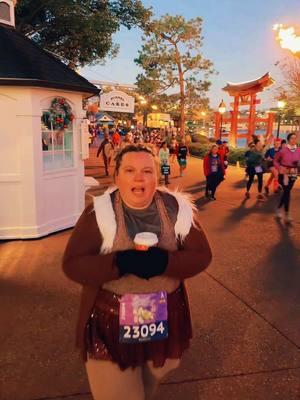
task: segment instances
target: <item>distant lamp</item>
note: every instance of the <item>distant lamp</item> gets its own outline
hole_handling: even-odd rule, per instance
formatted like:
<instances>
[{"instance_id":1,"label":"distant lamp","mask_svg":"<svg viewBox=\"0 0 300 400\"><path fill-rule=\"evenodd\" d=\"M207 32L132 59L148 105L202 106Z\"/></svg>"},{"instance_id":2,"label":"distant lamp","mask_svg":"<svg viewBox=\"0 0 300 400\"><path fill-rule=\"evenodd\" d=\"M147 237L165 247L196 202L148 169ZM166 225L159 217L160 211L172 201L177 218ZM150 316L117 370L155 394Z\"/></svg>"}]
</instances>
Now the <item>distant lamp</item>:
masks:
<instances>
[{"instance_id":1,"label":"distant lamp","mask_svg":"<svg viewBox=\"0 0 300 400\"><path fill-rule=\"evenodd\" d=\"M205 120L206 112L205 111L201 111L202 121L202 126L204 129L205 125Z\"/></svg>"},{"instance_id":2,"label":"distant lamp","mask_svg":"<svg viewBox=\"0 0 300 400\"><path fill-rule=\"evenodd\" d=\"M286 102L284 98L282 98L278 100L277 105L279 110L278 115L278 120L277 133L276 137L279 138L280 132L280 127L282 115L282 111L286 106L287 103Z\"/></svg>"},{"instance_id":3,"label":"distant lamp","mask_svg":"<svg viewBox=\"0 0 300 400\"><path fill-rule=\"evenodd\" d=\"M286 104L286 101L282 99L283 100L278 100L278 101L277 105L280 110L281 108L281 110L285 108Z\"/></svg>"},{"instance_id":4,"label":"distant lamp","mask_svg":"<svg viewBox=\"0 0 300 400\"><path fill-rule=\"evenodd\" d=\"M223 115L225 113L226 109L226 105L223 100L222 100L220 104L219 105L218 109L220 114Z\"/></svg>"},{"instance_id":5,"label":"distant lamp","mask_svg":"<svg viewBox=\"0 0 300 400\"><path fill-rule=\"evenodd\" d=\"M151 106L152 110L156 111L158 108L158 106L157 105L153 105Z\"/></svg>"},{"instance_id":6,"label":"distant lamp","mask_svg":"<svg viewBox=\"0 0 300 400\"><path fill-rule=\"evenodd\" d=\"M147 127L147 107L143 107L143 125L145 127ZM143 106L145 106L147 104L147 100L142 96L139 96L140 104Z\"/></svg>"},{"instance_id":7,"label":"distant lamp","mask_svg":"<svg viewBox=\"0 0 300 400\"><path fill-rule=\"evenodd\" d=\"M218 110L221 116L220 132L219 136L220 140L222 137L222 132L223 116L224 112L225 114L226 109L226 105L223 100L222 100L220 104L219 105Z\"/></svg>"}]
</instances>

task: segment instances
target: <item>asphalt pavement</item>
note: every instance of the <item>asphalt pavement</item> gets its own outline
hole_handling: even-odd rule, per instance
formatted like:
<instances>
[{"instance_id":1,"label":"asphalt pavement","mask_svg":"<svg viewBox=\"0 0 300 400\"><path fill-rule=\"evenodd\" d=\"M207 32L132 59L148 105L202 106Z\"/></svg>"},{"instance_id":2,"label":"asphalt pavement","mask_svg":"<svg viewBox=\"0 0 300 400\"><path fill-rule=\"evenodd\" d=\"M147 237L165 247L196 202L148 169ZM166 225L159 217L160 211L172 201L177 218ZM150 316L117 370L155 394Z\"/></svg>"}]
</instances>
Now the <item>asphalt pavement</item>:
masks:
<instances>
[{"instance_id":1,"label":"asphalt pavement","mask_svg":"<svg viewBox=\"0 0 300 400\"><path fill-rule=\"evenodd\" d=\"M194 338L190 349L185 353L180 368L172 373L161 385L155 400L300 400L300 178L293 191L291 212L295 222L289 226L274 218L274 209L278 200L278 195L272 194L262 202L256 200L256 185L252 187L250 200L244 200L245 185L244 169L229 167L225 180L218 189L215 202L204 199L204 179L201 159L189 158L187 171L184 177L180 178L177 163L171 164L171 189L178 187L192 194L197 205L201 221L213 248L213 261L206 271L187 282L191 303L194 328ZM84 368L74 345L74 331L81 287L65 277L61 269L62 254L72 230L68 229L38 240L27 240L5 241L0 244L0 305L1 309L0 350L0 400L91 400ZM87 190L86 201L91 201L91 196L102 193L112 181L111 177L106 178L100 160L95 158L95 149L91 149L91 157L86 163L86 174L95 177L99 183L99 187ZM124 396L124 400L130 400L130 387Z\"/></svg>"}]
</instances>

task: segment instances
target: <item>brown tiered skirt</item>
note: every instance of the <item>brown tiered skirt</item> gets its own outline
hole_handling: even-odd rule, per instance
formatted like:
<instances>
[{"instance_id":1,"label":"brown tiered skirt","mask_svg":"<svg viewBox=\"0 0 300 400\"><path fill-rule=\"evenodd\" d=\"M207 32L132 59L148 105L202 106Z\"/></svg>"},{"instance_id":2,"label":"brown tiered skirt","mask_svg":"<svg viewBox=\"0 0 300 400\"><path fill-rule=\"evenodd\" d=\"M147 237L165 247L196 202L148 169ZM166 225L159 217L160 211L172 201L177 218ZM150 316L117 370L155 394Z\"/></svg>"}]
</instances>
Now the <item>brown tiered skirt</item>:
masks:
<instances>
[{"instance_id":1,"label":"brown tiered skirt","mask_svg":"<svg viewBox=\"0 0 300 400\"><path fill-rule=\"evenodd\" d=\"M189 342L192 336L192 329L189 308L185 288L180 286L178 289L168 295L168 338L164 340L134 344L119 343L119 300L120 296L102 289L99 292L95 306L89 319L86 327L85 336L86 346L89 358L112 361L118 364L122 370L131 367L133 368L143 364L147 361L153 361L154 367L162 367L167 359L177 359L181 358L182 354L189 346Z\"/></svg>"}]
</instances>

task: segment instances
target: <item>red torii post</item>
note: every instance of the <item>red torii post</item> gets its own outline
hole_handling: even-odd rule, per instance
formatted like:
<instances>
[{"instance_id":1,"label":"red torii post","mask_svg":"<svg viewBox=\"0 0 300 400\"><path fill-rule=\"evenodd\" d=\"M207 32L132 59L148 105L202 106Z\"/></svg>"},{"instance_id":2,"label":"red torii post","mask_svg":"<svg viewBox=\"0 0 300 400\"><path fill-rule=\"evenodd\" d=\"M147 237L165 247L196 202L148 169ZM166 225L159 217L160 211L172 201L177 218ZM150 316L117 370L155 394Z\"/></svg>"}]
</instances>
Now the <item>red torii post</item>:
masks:
<instances>
[{"instance_id":1,"label":"red torii post","mask_svg":"<svg viewBox=\"0 0 300 400\"><path fill-rule=\"evenodd\" d=\"M269 113L267 118L256 118L256 105L261 103L261 100L257 99L257 93L261 92L266 88L272 85L274 81L270 76L268 72L260 78L249 82L233 84L235 83L227 83L226 87L222 88L231 96L234 97L234 101L231 105L233 109L229 118L223 118L223 122L230 122L231 126L229 136L229 141L231 145L236 146L237 140L239 138L245 138L245 135L238 135L238 122L246 123L248 127L247 138L247 143L255 133L255 126L257 122L263 122L267 123L267 127L266 138L268 139L272 136L274 117L273 113ZM215 112L215 137L217 140L220 136L220 116L219 112ZM239 118L239 106L249 105L249 117L245 118Z\"/></svg>"}]
</instances>

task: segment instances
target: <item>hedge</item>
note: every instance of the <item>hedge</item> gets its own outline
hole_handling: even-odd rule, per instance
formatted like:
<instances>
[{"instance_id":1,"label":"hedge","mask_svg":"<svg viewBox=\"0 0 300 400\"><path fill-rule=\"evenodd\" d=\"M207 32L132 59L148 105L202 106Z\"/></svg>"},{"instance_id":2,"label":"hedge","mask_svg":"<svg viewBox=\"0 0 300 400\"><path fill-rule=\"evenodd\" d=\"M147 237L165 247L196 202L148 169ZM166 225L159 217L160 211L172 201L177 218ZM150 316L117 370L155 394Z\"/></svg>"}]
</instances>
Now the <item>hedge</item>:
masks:
<instances>
[{"instance_id":1,"label":"hedge","mask_svg":"<svg viewBox=\"0 0 300 400\"><path fill-rule=\"evenodd\" d=\"M190 144L189 149L191 154L198 157L203 158L209 151L212 145L212 143L208 141L208 138L206 143L202 143L194 142ZM236 164L238 160L241 166L245 166L245 159L244 155L246 150L243 148L236 148L230 147L230 151L228 156L228 160L229 164L236 165Z\"/></svg>"}]
</instances>

